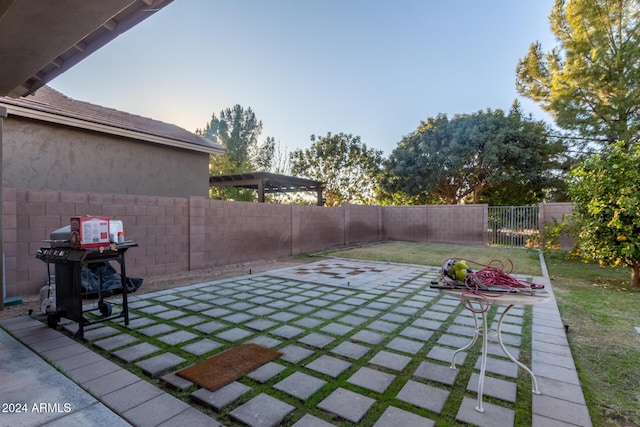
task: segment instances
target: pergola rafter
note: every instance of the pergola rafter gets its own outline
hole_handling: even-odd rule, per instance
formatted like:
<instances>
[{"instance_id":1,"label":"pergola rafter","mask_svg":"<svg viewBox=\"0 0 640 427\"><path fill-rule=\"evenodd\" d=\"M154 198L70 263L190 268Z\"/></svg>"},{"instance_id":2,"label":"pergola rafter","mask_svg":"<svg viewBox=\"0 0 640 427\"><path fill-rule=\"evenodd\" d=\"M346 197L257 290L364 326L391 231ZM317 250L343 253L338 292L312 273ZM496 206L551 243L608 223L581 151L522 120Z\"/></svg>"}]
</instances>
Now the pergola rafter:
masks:
<instances>
[{"instance_id":1,"label":"pergola rafter","mask_svg":"<svg viewBox=\"0 0 640 427\"><path fill-rule=\"evenodd\" d=\"M258 201L264 203L266 193L310 192L315 192L317 195L317 205L322 207L323 203L322 193L326 183L314 180L265 172L249 172L243 173L209 176L209 187L231 187L252 189L258 191Z\"/></svg>"}]
</instances>

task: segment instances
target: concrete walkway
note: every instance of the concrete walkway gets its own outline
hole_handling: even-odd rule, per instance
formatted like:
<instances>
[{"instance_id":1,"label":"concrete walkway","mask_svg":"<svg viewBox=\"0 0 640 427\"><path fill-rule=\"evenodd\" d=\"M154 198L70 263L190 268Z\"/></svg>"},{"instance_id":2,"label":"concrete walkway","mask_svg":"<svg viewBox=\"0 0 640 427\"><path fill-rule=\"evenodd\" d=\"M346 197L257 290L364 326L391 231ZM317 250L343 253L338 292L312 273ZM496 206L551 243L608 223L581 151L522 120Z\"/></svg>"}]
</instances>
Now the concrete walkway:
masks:
<instances>
[{"instance_id":1,"label":"concrete walkway","mask_svg":"<svg viewBox=\"0 0 640 427\"><path fill-rule=\"evenodd\" d=\"M69 337L78 327L70 322L59 332L28 316L0 321L0 352L0 411L0 426L103 425L169 426L173 425L328 426L332 425L429 426L449 420L480 426L592 426L555 300L529 308L515 307L506 318L502 335L512 354L528 357L539 384L541 395L531 394L528 376L502 355L491 331L483 414L475 410L480 349L471 349L456 359L465 368L456 370L448 368L452 352L468 342L475 331L472 314L460 306L458 300L429 289L430 281L437 279L437 268L336 259L286 269L204 283L131 297L130 307L131 323L126 327L121 320L93 325L85 330L85 345ZM175 371L246 341L282 351L283 355L217 391L205 390L175 375ZM493 328L503 307L497 306L490 311ZM547 278L534 278L551 290ZM453 388L465 390L464 396L450 392ZM523 344L531 336L531 349Z\"/></svg>"}]
</instances>

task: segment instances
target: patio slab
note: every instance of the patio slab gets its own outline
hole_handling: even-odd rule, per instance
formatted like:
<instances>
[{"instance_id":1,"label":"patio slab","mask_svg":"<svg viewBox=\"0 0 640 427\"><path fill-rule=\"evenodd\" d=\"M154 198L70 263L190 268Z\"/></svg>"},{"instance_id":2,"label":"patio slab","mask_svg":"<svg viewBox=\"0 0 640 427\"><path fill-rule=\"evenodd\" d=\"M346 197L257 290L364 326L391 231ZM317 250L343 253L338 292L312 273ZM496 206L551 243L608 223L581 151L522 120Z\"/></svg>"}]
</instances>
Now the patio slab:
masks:
<instances>
[{"instance_id":1,"label":"patio slab","mask_svg":"<svg viewBox=\"0 0 640 427\"><path fill-rule=\"evenodd\" d=\"M460 306L458 299L443 296L428 287L437 276L438 268L367 262L365 269L360 262L334 259L308 265L314 272L293 269L217 280L154 293L132 296L129 328L119 320L89 328L95 340L81 343L32 319L3 321L0 325L89 390L107 406L131 422L142 423L137 407L154 408L159 402L169 402L152 417L155 424L169 426L204 417L193 425L219 425L239 422L249 425L268 425L323 426L348 423L367 425L431 425L456 418L461 422L479 425L509 425L521 398L514 390L515 378L509 381L509 366L490 331L490 368L485 384L485 414L476 411L477 372L462 377L459 370L449 368L452 353L459 344L469 342L474 332L474 317ZM542 308L534 307L532 329L527 331L523 319L528 312L515 307L505 319L505 341L516 358L522 352L531 359L543 395L522 394L522 399L533 399L533 424L566 425L566 413L574 414L580 425L591 426L556 305ZM282 356L238 378L235 382L211 393L175 376L177 367L199 361L240 344L252 342L282 352ZM458 355L456 365L477 366L479 352L475 349ZM465 392L462 400L444 410L452 386ZM147 367L139 377L126 370L127 362ZM124 361L118 365L93 352L98 349ZM532 337L534 352L520 346L529 333ZM322 281L327 271L345 276ZM162 375L161 388L147 382ZM214 409L209 417L198 410L204 406ZM400 407L386 406L395 399L404 402ZM36 331L24 326L32 322L41 327ZM500 306L491 318L494 329ZM303 401L315 406L312 416ZM349 285L334 285L332 281L346 280ZM64 330L74 330L74 325L66 322ZM306 280L313 273L318 280Z\"/></svg>"}]
</instances>

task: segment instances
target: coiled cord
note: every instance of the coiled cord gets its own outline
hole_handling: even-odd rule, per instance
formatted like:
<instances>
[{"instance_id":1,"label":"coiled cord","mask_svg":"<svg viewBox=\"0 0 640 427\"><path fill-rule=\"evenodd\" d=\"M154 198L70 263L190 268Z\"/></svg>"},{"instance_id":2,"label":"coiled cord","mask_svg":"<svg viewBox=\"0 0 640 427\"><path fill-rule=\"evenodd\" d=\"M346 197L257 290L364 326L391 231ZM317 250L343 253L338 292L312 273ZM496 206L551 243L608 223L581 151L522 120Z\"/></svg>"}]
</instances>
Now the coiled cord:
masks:
<instances>
[{"instance_id":1,"label":"coiled cord","mask_svg":"<svg viewBox=\"0 0 640 427\"><path fill-rule=\"evenodd\" d=\"M485 304L483 309L477 310L472 307L470 300L465 298L469 294L475 295L480 297L486 302L489 296L495 298L511 293L516 293L523 290L532 290L543 289L544 285L536 284L516 279L510 275L513 271L513 263L509 258L502 261L494 260L485 265L474 261L461 258L452 258L447 260L443 263L440 271L441 279L444 283L450 284L455 289L463 290L460 295L461 304L466 308L471 311L478 314L485 312L489 309L489 305ZM446 274L446 266L451 260L458 261L464 261L467 265L472 264L482 268L474 272L468 268L464 283L450 277ZM465 287L460 286L461 282Z\"/></svg>"}]
</instances>

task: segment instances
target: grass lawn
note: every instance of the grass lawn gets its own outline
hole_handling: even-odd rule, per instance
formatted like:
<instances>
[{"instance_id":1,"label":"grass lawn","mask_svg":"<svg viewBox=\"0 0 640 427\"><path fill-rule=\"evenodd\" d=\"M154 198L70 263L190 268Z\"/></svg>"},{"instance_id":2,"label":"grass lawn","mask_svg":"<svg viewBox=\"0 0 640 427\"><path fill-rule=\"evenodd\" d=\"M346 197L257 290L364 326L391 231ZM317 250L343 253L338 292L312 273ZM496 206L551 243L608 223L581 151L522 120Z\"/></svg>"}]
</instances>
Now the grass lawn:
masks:
<instances>
[{"instance_id":1,"label":"grass lawn","mask_svg":"<svg viewBox=\"0 0 640 427\"><path fill-rule=\"evenodd\" d=\"M563 321L569 328L568 339L594 426L640 426L640 335L633 327L640 327L640 290L629 288L630 274L628 269L605 267L569 259L564 252L544 254ZM541 276L538 253L534 251L477 246L398 242L380 244L332 252L328 255L340 257L438 266L448 258L464 258L485 264L493 260L510 259L514 265L514 273Z\"/></svg>"},{"instance_id":2,"label":"grass lawn","mask_svg":"<svg viewBox=\"0 0 640 427\"><path fill-rule=\"evenodd\" d=\"M514 273L519 274L538 276L542 276L539 260L539 256L537 252L520 249L477 246L466 246L447 244L404 242L395 241L382 244L371 245L331 252L331 256L369 260L439 266L446 260L450 258L462 258L484 264L494 261L502 261L509 258L514 264ZM474 270L479 268L473 265L468 266Z\"/></svg>"},{"instance_id":3,"label":"grass lawn","mask_svg":"<svg viewBox=\"0 0 640 427\"><path fill-rule=\"evenodd\" d=\"M621 268L601 267L593 263L587 264L574 260L568 260L563 253L545 254L546 260L563 320L569 327L568 338L594 425L619 426L640 426L640 336L634 327L640 327L640 289L630 289L630 270Z\"/></svg>"}]
</instances>

